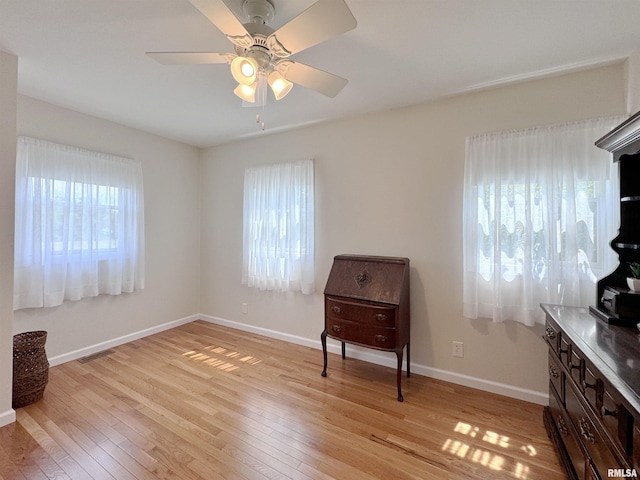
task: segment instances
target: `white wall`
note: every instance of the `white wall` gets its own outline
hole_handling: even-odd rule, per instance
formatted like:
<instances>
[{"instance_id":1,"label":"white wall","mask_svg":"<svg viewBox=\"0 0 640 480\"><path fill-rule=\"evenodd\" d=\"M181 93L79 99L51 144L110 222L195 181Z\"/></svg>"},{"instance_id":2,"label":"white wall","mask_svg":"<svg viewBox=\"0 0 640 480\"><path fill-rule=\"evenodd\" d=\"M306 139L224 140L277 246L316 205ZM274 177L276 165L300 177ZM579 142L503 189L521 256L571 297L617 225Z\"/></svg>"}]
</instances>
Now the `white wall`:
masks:
<instances>
[{"instance_id":1,"label":"white wall","mask_svg":"<svg viewBox=\"0 0 640 480\"><path fill-rule=\"evenodd\" d=\"M636 49L627 61L627 107L629 113L635 113L640 111L640 49Z\"/></svg>"},{"instance_id":2,"label":"white wall","mask_svg":"<svg viewBox=\"0 0 640 480\"><path fill-rule=\"evenodd\" d=\"M542 327L528 328L512 322L501 324L462 318L462 192L465 136L469 135L626 113L624 65L620 63L602 68L452 97L436 102L274 134L207 149L203 154L201 183L202 199L201 312L222 321L240 322L247 329L263 329L317 345L323 326L323 290L334 255L344 253L403 256L411 259L412 370L473 385L477 378L481 387L543 402L547 388L547 351L541 339ZM254 164L311 157L316 160L316 294L312 296L265 293L241 286L242 198L244 167ZM465 358L451 357L451 340L464 341ZM243 301L249 304L249 314L240 313Z\"/></svg>"},{"instance_id":3,"label":"white wall","mask_svg":"<svg viewBox=\"0 0 640 480\"><path fill-rule=\"evenodd\" d=\"M47 352L49 358L59 362L87 352L86 349L124 336L154 328L169 322L187 318L199 311L199 223L200 219L198 183L199 171L199 150L195 148L113 123L61 108L20 95L18 99L18 134L30 136L98 151L137 158L142 162L145 196L146 288L142 291L116 296L103 296L65 303L58 307L15 311L13 328L15 333L40 329L48 331Z\"/></svg>"},{"instance_id":4,"label":"white wall","mask_svg":"<svg viewBox=\"0 0 640 480\"><path fill-rule=\"evenodd\" d=\"M12 364L13 360L12 327L13 314L12 307L13 276L14 215L15 181L16 127L16 106L18 58L0 51L0 210L0 427L15 421L15 413L11 407L12 399Z\"/></svg>"}]
</instances>

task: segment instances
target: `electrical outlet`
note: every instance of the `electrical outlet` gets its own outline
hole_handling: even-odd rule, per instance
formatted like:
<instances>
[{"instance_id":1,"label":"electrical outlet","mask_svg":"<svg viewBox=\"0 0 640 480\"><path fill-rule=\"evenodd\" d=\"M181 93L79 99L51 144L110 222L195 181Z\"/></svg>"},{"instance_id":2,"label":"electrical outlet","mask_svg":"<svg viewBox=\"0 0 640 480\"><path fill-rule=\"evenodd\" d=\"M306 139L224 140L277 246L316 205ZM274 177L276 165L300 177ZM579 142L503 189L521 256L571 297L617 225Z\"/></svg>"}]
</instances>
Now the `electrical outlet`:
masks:
<instances>
[{"instance_id":1,"label":"electrical outlet","mask_svg":"<svg viewBox=\"0 0 640 480\"><path fill-rule=\"evenodd\" d=\"M452 355L455 357L464 357L464 343L459 341L453 341L452 344Z\"/></svg>"},{"instance_id":2,"label":"electrical outlet","mask_svg":"<svg viewBox=\"0 0 640 480\"><path fill-rule=\"evenodd\" d=\"M242 312L243 314L247 314L248 312L248 304L243 302L242 305Z\"/></svg>"}]
</instances>

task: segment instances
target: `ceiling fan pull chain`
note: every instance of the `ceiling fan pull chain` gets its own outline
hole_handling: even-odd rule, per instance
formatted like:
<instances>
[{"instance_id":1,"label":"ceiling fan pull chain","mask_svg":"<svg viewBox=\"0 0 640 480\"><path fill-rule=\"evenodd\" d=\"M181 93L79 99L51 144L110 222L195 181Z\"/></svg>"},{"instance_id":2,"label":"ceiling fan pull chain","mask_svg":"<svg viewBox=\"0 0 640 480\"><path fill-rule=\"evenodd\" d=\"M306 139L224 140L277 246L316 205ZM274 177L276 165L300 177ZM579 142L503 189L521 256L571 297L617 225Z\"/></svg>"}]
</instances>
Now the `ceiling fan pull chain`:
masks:
<instances>
[{"instance_id":1,"label":"ceiling fan pull chain","mask_svg":"<svg viewBox=\"0 0 640 480\"><path fill-rule=\"evenodd\" d=\"M261 119L260 114L256 114L256 123L260 123L260 117ZM263 120L261 124L260 124L261 130L264 130L265 128L265 123Z\"/></svg>"}]
</instances>

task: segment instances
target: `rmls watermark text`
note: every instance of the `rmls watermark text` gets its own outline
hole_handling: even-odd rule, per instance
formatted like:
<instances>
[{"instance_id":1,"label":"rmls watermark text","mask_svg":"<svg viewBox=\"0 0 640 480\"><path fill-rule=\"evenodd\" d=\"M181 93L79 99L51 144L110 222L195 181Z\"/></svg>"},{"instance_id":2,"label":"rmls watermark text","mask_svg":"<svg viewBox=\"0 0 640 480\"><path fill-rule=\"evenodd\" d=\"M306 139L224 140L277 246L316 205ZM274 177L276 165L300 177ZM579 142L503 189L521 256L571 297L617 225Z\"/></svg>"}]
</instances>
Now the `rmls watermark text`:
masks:
<instances>
[{"instance_id":1,"label":"rmls watermark text","mask_svg":"<svg viewBox=\"0 0 640 480\"><path fill-rule=\"evenodd\" d=\"M619 468L621 469L608 469L607 474L609 478L638 478L638 475L636 469L625 469Z\"/></svg>"}]
</instances>

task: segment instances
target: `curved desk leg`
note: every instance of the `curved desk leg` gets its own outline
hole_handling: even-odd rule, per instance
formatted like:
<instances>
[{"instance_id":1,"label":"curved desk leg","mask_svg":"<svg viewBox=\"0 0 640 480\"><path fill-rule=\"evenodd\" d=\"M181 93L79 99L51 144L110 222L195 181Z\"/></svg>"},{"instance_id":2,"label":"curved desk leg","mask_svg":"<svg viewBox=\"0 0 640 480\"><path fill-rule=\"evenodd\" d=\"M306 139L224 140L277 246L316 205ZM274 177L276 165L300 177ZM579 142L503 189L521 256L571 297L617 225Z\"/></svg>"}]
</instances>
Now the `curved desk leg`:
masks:
<instances>
[{"instance_id":1,"label":"curved desk leg","mask_svg":"<svg viewBox=\"0 0 640 480\"><path fill-rule=\"evenodd\" d=\"M326 340L327 334L326 330L324 330L321 335L321 340L323 352L324 365L323 370L321 374L321 376L326 377L327 375L326 371L327 369L327 353Z\"/></svg>"},{"instance_id":2,"label":"curved desk leg","mask_svg":"<svg viewBox=\"0 0 640 480\"><path fill-rule=\"evenodd\" d=\"M401 389L401 377L402 367L403 351L403 347L394 349L397 356L397 378L398 400L399 402L403 402L404 400Z\"/></svg>"},{"instance_id":3,"label":"curved desk leg","mask_svg":"<svg viewBox=\"0 0 640 480\"><path fill-rule=\"evenodd\" d=\"M341 342L342 344L342 358L343 360L346 359L346 353L345 346L345 342Z\"/></svg>"}]
</instances>

